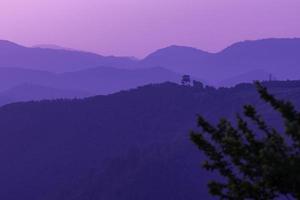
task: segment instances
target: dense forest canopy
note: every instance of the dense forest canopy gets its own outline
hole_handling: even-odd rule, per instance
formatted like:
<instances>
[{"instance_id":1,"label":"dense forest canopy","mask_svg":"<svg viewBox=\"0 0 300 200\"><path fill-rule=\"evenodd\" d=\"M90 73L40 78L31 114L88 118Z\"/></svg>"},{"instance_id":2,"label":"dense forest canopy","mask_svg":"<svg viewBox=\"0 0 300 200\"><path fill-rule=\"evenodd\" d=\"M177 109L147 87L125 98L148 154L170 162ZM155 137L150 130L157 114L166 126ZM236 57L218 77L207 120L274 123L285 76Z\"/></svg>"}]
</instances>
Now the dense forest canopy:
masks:
<instances>
[{"instance_id":1,"label":"dense forest canopy","mask_svg":"<svg viewBox=\"0 0 300 200\"><path fill-rule=\"evenodd\" d=\"M212 176L200 168L200 161L204 159L204 155L199 155L197 148L190 144L188 132L191 127L195 127L194 118L198 112L214 123L221 117L234 118L236 112L242 111L243 105L250 103L257 107L271 124L278 129L283 127L279 116L274 113L260 98L252 84L243 84L230 88L221 88L189 86L183 86L172 83L164 83L145 86L105 96L97 96L84 99L64 100L50 100L9 104L0 108L0 155L2 159L0 167L0 185L2 189L0 198L8 200L19 199L30 199L34 200L47 199L61 199L88 200L99 199L148 200L152 199L197 200L200 196L206 199L211 199L205 184ZM284 81L282 82L265 82L271 93L278 97L290 100L299 108L300 98L300 81Z\"/></svg>"}]
</instances>

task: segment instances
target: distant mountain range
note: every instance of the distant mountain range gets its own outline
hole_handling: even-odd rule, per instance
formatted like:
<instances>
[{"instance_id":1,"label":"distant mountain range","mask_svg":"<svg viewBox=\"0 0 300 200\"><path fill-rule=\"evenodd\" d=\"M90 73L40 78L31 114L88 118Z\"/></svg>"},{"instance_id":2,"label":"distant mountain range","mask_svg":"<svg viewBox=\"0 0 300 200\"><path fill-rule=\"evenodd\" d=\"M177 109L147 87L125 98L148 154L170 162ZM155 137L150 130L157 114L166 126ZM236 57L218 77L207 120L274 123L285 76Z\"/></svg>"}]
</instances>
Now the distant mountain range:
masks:
<instances>
[{"instance_id":1,"label":"distant mountain range","mask_svg":"<svg viewBox=\"0 0 300 200\"><path fill-rule=\"evenodd\" d=\"M40 44L32 46L32 48L36 48L47 49L62 50L73 51L78 51L80 50L76 50L71 48L63 47L58 45L52 44Z\"/></svg>"},{"instance_id":2,"label":"distant mountain range","mask_svg":"<svg viewBox=\"0 0 300 200\"><path fill-rule=\"evenodd\" d=\"M28 84L24 83L26 84L21 84L0 92L0 106L3 105L14 102L29 101L35 101L47 99L67 99L82 98L87 97L92 95L88 92L77 90L65 89L61 89L53 88L45 86L30 84Z\"/></svg>"},{"instance_id":3,"label":"distant mountain range","mask_svg":"<svg viewBox=\"0 0 300 200\"><path fill-rule=\"evenodd\" d=\"M243 104L254 104L260 113L266 118L269 126L281 129L281 121L264 102L260 100L254 86L250 84L241 84L231 88L223 88L219 89L181 86L173 83L162 84L153 84L105 96L97 96L84 99L68 100L47 100L38 102L16 103L0 107L0 155L1 159L0 172L0 199L11 200L23 199L40 200L135 200L185 200L212 199L208 193L206 184L212 175L201 169L204 157L189 139L189 130L196 126L196 114L201 114L214 124L220 117L234 118L236 112L241 112ZM284 82L268 82L264 83L272 93L281 98L290 100L300 109L300 81L286 81Z\"/></svg>"},{"instance_id":4,"label":"distant mountain range","mask_svg":"<svg viewBox=\"0 0 300 200\"><path fill-rule=\"evenodd\" d=\"M221 81L220 83L219 81L219 85L224 86L233 86L237 84L238 83L250 83L254 81L252 80L277 80L278 78L274 76L274 74L266 72L265 70L255 70L254 68L254 70L247 72L249 73L244 73Z\"/></svg>"},{"instance_id":5,"label":"distant mountain range","mask_svg":"<svg viewBox=\"0 0 300 200\"><path fill-rule=\"evenodd\" d=\"M79 70L101 66L111 67L115 67L130 68L135 66L137 61L131 58L123 57L119 57L109 56L107 57L92 53L71 50L61 49L33 47L25 47L8 41L0 40L0 67L7 67L22 68L40 70L54 72L63 72Z\"/></svg>"},{"instance_id":6,"label":"distant mountain range","mask_svg":"<svg viewBox=\"0 0 300 200\"><path fill-rule=\"evenodd\" d=\"M107 57L92 53L71 50L55 45L39 45L29 48L7 41L0 41L0 67L9 67L26 68L54 72L66 72L102 66L118 68L128 68L133 69L147 67L162 67L180 73L187 73L192 75L214 83L219 83L220 81L234 77L240 74L249 73L254 70L263 70L268 73L272 73L277 77L281 79L298 79L300 71L298 66L300 62L300 39L296 38L292 39L266 39L260 40L239 42L232 45L217 53L211 53L189 47L179 46L172 46L158 50L152 53L145 58L140 60L129 57L119 57L109 56Z\"/></svg>"},{"instance_id":7,"label":"distant mountain range","mask_svg":"<svg viewBox=\"0 0 300 200\"><path fill-rule=\"evenodd\" d=\"M182 76L166 69L157 67L153 68L143 68L134 70L132 69L120 69L109 67L98 67L77 71L61 73L54 73L45 71L25 69L15 68L0 68L0 93L11 89L21 85L27 85L26 89L30 90L29 87L36 86L60 90L60 92L66 91L67 95L62 95L62 97L70 96L67 91L72 90L74 95L79 93L79 95L84 94L94 95L99 94L107 94L136 87L142 85L153 83L160 83L166 81L179 82ZM28 91L28 99L33 92ZM40 96L44 98L44 95ZM79 92L74 92L75 91L81 91Z\"/></svg>"},{"instance_id":8,"label":"distant mountain range","mask_svg":"<svg viewBox=\"0 0 300 200\"><path fill-rule=\"evenodd\" d=\"M270 76L280 80L293 79L300 79L300 39L266 39L262 40L238 42L217 53L211 53L190 47L176 46L172 46L158 50L145 58L140 60L129 57L102 56L97 54L69 49L54 45L39 45L32 47L25 47L8 41L0 40L0 93L6 90L25 84L54 89L64 91L80 91L79 94L107 94L151 83L160 83L166 81L179 82L182 74L190 74L194 79L201 80L207 84L218 86L233 86L239 83L246 82L251 82L254 80L268 80ZM68 94L61 97L70 96Z\"/></svg>"},{"instance_id":9,"label":"distant mountain range","mask_svg":"<svg viewBox=\"0 0 300 200\"><path fill-rule=\"evenodd\" d=\"M219 85L223 80L230 79L239 75L244 76L258 70L271 74L279 79L300 79L300 39L265 39L262 40L238 42L217 53L210 53L188 47L174 46L159 50L149 55L142 61L145 65L150 66L157 65L178 72L192 74L197 77L200 77L214 84ZM257 76L251 76L255 79L263 79L262 74L257 73ZM263 78L268 81L268 75ZM238 81L231 84L239 83Z\"/></svg>"}]
</instances>

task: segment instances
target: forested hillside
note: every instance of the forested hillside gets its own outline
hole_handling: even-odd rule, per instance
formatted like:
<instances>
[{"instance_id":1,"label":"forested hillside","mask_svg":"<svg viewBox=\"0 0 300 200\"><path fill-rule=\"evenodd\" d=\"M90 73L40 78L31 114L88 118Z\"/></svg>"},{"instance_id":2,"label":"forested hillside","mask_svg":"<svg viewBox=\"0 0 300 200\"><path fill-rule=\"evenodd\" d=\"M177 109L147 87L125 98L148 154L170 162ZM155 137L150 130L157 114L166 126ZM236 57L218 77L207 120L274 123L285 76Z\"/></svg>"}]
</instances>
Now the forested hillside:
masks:
<instances>
[{"instance_id":1,"label":"forested hillside","mask_svg":"<svg viewBox=\"0 0 300 200\"><path fill-rule=\"evenodd\" d=\"M265 103L260 100L252 84L242 84L232 88L222 88L183 86L172 83L149 85L105 96L97 96L84 99L70 100L47 100L38 102L16 103L0 107L0 155L1 159L0 172L0 199L13 200L17 199L46 200L54 199L61 200L92 200L96 199L117 200L163 200L167 199L184 200L209 199L206 184L209 174L201 170L200 164L202 156L189 140L189 130L195 127L196 113L200 114L215 122L220 117L234 117L236 112L240 112L244 103L251 103L257 106L274 126L281 127L278 119ZM300 100L300 81L288 81L284 82L268 82L264 83L276 97L292 100L298 107Z\"/></svg>"}]
</instances>

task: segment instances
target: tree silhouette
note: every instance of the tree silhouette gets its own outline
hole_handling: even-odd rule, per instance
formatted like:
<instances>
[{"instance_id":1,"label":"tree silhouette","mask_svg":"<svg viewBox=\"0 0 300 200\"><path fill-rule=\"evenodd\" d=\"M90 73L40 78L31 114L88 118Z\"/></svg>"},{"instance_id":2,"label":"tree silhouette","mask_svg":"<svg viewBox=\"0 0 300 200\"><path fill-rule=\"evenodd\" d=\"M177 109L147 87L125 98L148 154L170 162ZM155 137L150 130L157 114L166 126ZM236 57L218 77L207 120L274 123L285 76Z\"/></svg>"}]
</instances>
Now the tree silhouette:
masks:
<instances>
[{"instance_id":1,"label":"tree silhouette","mask_svg":"<svg viewBox=\"0 0 300 200\"><path fill-rule=\"evenodd\" d=\"M189 75L183 75L182 77L181 84L185 86L190 86L191 83L191 79Z\"/></svg>"},{"instance_id":2,"label":"tree silhouette","mask_svg":"<svg viewBox=\"0 0 300 200\"><path fill-rule=\"evenodd\" d=\"M208 158L203 165L204 169L212 172L217 171L222 177L207 183L211 194L222 199L275 199L279 197L284 197L288 199L300 199L300 113L296 111L294 107L290 102L277 99L268 92L267 89L258 82L254 83L262 99L271 105L273 109L280 113L284 121L285 130L283 134L268 125L264 119L259 115L254 107L250 105L244 105L244 117L237 115L237 125L233 126L229 120L223 119L215 126L206 121L203 117L198 116L198 126L203 129L201 132L195 131L191 131L191 139L206 156Z\"/></svg>"},{"instance_id":3,"label":"tree silhouette","mask_svg":"<svg viewBox=\"0 0 300 200\"><path fill-rule=\"evenodd\" d=\"M201 90L205 88L204 87L203 83L199 81L193 80L193 86L194 88L201 89Z\"/></svg>"}]
</instances>

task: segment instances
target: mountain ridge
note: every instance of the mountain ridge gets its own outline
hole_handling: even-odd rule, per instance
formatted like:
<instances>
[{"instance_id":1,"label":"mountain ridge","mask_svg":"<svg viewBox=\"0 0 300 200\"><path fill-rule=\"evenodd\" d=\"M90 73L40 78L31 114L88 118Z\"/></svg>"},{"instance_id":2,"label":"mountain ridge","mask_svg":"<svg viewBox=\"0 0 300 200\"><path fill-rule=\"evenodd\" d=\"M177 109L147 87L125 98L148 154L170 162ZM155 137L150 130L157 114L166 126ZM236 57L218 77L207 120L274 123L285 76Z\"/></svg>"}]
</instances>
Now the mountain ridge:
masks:
<instances>
[{"instance_id":1,"label":"mountain ridge","mask_svg":"<svg viewBox=\"0 0 300 200\"><path fill-rule=\"evenodd\" d=\"M15 68L0 68L0 96L3 95L8 99L21 99L19 98L14 98L9 96L10 92L6 92L12 90L21 85L31 85L39 91L42 94L32 93L28 89L28 96L24 99L28 100L41 99L48 97L46 96L45 91L51 93L60 94L62 98L68 97L72 97L72 90L73 92L74 96L79 95L79 97L83 97L100 94L108 94L152 83L159 83L167 81L180 82L181 76L169 70L160 67L133 69L122 69L102 66L104 67L98 67L63 73L55 73L39 70ZM48 88L44 91L39 89L36 87L43 87ZM9 101L0 101L0 105L4 102L9 103ZM26 91L18 90L22 94ZM29 94L33 95L31 99ZM58 98L60 96L53 95Z\"/></svg>"},{"instance_id":2,"label":"mountain ridge","mask_svg":"<svg viewBox=\"0 0 300 200\"><path fill-rule=\"evenodd\" d=\"M196 87L183 86L173 83L163 83L143 86L139 88L104 96L103 95L73 100L48 100L14 103L0 107L0 154L2 161L0 172L1 199L13 200L18 199L48 200L52 199L63 200L67 199L80 200L103 199L112 200L169 199L180 200L184 199L195 200L200 196L205 199L211 199L206 187L209 176L206 171L201 169L200 164L204 158L188 139L188 131L196 125L196 114L201 114L213 123L217 121L219 117L234 119L236 112L241 112L244 103L255 105L275 128L280 128L281 123L277 115L270 111L268 106L260 100L253 84L241 84L232 88L226 88L214 89L210 87ZM290 100L295 103L296 107L300 108L300 81L263 82L277 97ZM154 193L151 188L158 189Z\"/></svg>"},{"instance_id":3,"label":"mountain ridge","mask_svg":"<svg viewBox=\"0 0 300 200\"><path fill-rule=\"evenodd\" d=\"M189 74L200 79L206 80L209 84L217 86L222 86L223 80L231 79L239 75L248 73L254 69L268 72L281 80L285 80L289 79L293 80L300 79L300 71L298 63L300 63L300 38L272 38L271 39L249 40L235 43L216 53L210 53L196 48L174 45L165 48L159 49L140 60L129 57L106 56L106 57L96 54L83 52L51 49L31 48L23 47L14 43L10 43L7 41L0 43L0 67L12 67L32 69L36 69L54 72L69 72L98 67L110 67L124 69L137 69L144 68L161 67L180 74ZM260 80L261 74L256 77L252 77ZM5 49L3 46L10 47ZM234 84L240 83L236 81Z\"/></svg>"},{"instance_id":4,"label":"mountain ridge","mask_svg":"<svg viewBox=\"0 0 300 200\"><path fill-rule=\"evenodd\" d=\"M53 72L63 72L72 71L105 65L106 66L112 66L117 67L130 68L135 67L136 62L134 59L125 57L117 57L107 56L107 57L93 53L87 52L62 49L36 48L22 46L9 41L1 40L0 43L0 67L8 67L23 68L39 70L43 70Z\"/></svg>"},{"instance_id":5,"label":"mountain ridge","mask_svg":"<svg viewBox=\"0 0 300 200\"><path fill-rule=\"evenodd\" d=\"M149 57L142 61L145 65L150 65L154 63L162 67L173 70L180 73L190 74L205 79L214 85L222 86L220 83L224 80L229 79L238 75L248 73L254 69L263 70L273 74L279 79L283 80L290 79L300 79L300 68L299 70L300 57L298 52L300 52L300 38L294 38L286 39L278 38L272 38L274 39L251 40L235 43L216 53L210 53L206 52L205 55L200 49L200 53L192 54L182 54L172 53L165 48L158 51L161 54L168 54L164 57L152 56L150 60ZM197 52L196 48L193 52ZM184 51L185 47L181 49Z\"/></svg>"}]
</instances>

